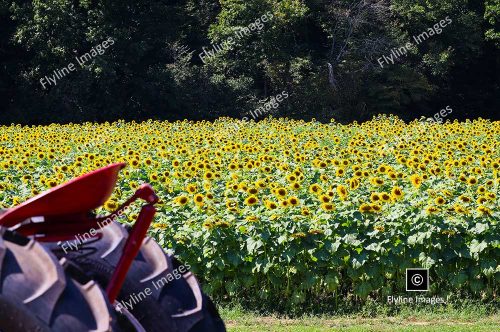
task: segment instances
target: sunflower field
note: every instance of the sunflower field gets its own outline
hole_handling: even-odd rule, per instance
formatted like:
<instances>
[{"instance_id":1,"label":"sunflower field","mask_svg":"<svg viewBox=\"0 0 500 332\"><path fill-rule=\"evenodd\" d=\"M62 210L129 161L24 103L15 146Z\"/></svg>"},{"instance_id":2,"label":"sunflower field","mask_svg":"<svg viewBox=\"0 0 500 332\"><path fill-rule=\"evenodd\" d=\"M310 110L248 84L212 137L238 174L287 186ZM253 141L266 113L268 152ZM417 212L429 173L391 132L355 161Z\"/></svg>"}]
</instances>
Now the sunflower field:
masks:
<instances>
[{"instance_id":1,"label":"sunflower field","mask_svg":"<svg viewBox=\"0 0 500 332\"><path fill-rule=\"evenodd\" d=\"M149 233L188 264L203 281L207 292L219 298L238 298L256 301L274 301L279 297L282 302L294 305L325 297L379 298L404 291L406 267L430 268L431 294L467 293L478 298L494 299L498 296L500 275L499 187L500 183L500 123L483 120L447 122L443 124L414 121L408 124L393 116L382 116L361 124L322 123L270 118L256 123L224 118L213 122L166 122L160 121L69 124L25 127L18 125L0 127L0 202L3 208L11 207L41 192L82 174L114 162L127 162L113 196L98 213L111 211L132 194L141 183L150 183L159 194L158 215ZM123 223L133 222L138 210L131 210Z\"/></svg>"}]
</instances>

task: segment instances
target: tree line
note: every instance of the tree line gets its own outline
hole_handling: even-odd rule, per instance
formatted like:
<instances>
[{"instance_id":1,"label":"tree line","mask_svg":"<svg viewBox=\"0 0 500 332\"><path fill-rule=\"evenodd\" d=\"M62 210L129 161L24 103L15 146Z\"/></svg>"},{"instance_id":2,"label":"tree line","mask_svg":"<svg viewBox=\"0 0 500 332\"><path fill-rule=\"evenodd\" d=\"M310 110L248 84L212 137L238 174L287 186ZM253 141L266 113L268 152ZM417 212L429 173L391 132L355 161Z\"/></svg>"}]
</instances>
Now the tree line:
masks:
<instances>
[{"instance_id":1,"label":"tree line","mask_svg":"<svg viewBox=\"0 0 500 332\"><path fill-rule=\"evenodd\" d=\"M407 120L431 115L448 106L454 110L450 118L498 118L499 94L500 3L496 0L329 0L123 0L119 1L99 0L0 0L0 101L1 123L37 124L94 121L161 119L174 120L180 119L211 120L221 116L242 118L268 105L284 90L288 96L268 113L274 116L327 121L332 118L342 122L366 120L377 114L386 113L395 114Z\"/></svg>"}]
</instances>

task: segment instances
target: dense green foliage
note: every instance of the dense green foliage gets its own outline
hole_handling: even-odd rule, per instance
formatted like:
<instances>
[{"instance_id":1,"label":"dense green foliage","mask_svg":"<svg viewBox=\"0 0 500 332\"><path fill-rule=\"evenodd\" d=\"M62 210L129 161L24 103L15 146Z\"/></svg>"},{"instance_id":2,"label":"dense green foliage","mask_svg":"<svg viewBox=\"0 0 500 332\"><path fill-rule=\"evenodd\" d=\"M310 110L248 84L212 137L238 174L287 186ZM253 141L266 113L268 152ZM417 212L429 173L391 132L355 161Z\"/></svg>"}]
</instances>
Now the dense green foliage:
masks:
<instances>
[{"instance_id":1,"label":"dense green foliage","mask_svg":"<svg viewBox=\"0 0 500 332\"><path fill-rule=\"evenodd\" d=\"M96 120L161 118L166 119L211 119L221 116L243 117L284 90L291 95L271 112L275 115L326 120L332 117L342 121L366 119L377 113L395 113L406 119L435 114L449 104L454 110L452 117L495 117L500 90L498 81L499 7L498 0L381 0L377 1L347 0L334 1L314 0L183 0L114 1L104 0L33 0L0 0L0 109L3 123L17 122L30 123ZM430 37L392 64L380 67L377 59L400 47L447 16L453 21L442 33ZM52 85L43 88L40 79L69 64L110 37L116 42L101 55L96 56ZM203 49L212 50L212 45L224 43L233 36L233 45L202 63L199 56ZM240 28L247 27L268 12L273 17L260 28L234 39Z\"/></svg>"}]
</instances>

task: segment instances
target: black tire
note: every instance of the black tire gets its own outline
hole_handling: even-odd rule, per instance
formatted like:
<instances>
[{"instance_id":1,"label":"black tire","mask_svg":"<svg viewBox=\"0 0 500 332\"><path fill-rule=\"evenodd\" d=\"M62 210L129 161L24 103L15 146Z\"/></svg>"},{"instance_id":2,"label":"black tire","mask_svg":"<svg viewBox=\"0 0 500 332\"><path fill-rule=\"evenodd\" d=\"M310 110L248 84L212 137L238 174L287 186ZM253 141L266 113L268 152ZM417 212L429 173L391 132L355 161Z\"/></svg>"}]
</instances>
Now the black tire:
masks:
<instances>
[{"instance_id":1,"label":"black tire","mask_svg":"<svg viewBox=\"0 0 500 332\"><path fill-rule=\"evenodd\" d=\"M222 332L226 331L224 324L211 300L203 293L194 275L171 255L167 255L159 245L152 238L145 238L139 253L133 262L124 284L117 299L121 303L127 302L133 306L124 305L147 332L161 332L165 331L178 332ZM117 265L129 233L121 224L114 222L100 231L104 234L100 240L85 244L77 251L70 251L65 253L56 245L49 246L58 257L65 257L74 262L92 278L98 282L105 289ZM134 294L144 294L147 288L150 295L140 297L140 301L132 301Z\"/></svg>"},{"instance_id":2,"label":"black tire","mask_svg":"<svg viewBox=\"0 0 500 332\"><path fill-rule=\"evenodd\" d=\"M0 331L6 332L17 331L50 332L49 327L41 321L23 305L15 302L8 298L0 294Z\"/></svg>"},{"instance_id":3,"label":"black tire","mask_svg":"<svg viewBox=\"0 0 500 332\"><path fill-rule=\"evenodd\" d=\"M65 259L58 261L54 255L37 242L24 237L0 227L0 331L5 332L34 331L40 332L51 331L60 332L107 331L118 331L116 319L111 310L106 297L99 285L78 271L77 267Z\"/></svg>"}]
</instances>

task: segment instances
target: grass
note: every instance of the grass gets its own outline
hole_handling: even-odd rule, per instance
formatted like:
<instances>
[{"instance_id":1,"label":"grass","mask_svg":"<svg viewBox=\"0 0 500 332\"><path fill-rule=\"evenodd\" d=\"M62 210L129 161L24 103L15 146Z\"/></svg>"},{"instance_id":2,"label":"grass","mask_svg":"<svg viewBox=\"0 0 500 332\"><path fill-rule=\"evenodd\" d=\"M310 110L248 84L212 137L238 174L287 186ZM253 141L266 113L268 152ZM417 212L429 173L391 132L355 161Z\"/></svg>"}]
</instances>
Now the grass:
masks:
<instances>
[{"instance_id":1,"label":"grass","mask_svg":"<svg viewBox=\"0 0 500 332\"><path fill-rule=\"evenodd\" d=\"M436 309L428 307L418 309L412 308L402 308L394 317L383 314L367 318L364 314L344 316L305 316L292 318L274 315L259 314L243 310L239 307L224 308L220 310L229 332L289 332L348 331L437 331L441 332L454 331L500 331L500 314L498 310L490 311L478 306L453 307L449 306Z\"/></svg>"}]
</instances>

